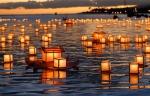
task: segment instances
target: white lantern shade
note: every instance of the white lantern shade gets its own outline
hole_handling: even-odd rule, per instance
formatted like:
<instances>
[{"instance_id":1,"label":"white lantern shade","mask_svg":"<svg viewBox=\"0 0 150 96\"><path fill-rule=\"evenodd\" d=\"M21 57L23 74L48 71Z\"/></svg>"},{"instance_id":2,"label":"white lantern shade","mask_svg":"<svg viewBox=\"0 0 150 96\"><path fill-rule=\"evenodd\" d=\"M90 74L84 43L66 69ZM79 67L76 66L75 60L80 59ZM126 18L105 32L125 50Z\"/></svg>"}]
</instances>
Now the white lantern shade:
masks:
<instances>
[{"instance_id":1,"label":"white lantern shade","mask_svg":"<svg viewBox=\"0 0 150 96\"><path fill-rule=\"evenodd\" d=\"M66 68L67 66L67 62L65 58L55 58L54 61L54 67L59 68Z\"/></svg>"},{"instance_id":2,"label":"white lantern shade","mask_svg":"<svg viewBox=\"0 0 150 96\"><path fill-rule=\"evenodd\" d=\"M13 55L11 54L4 54L4 63L11 62L13 62Z\"/></svg>"}]
</instances>

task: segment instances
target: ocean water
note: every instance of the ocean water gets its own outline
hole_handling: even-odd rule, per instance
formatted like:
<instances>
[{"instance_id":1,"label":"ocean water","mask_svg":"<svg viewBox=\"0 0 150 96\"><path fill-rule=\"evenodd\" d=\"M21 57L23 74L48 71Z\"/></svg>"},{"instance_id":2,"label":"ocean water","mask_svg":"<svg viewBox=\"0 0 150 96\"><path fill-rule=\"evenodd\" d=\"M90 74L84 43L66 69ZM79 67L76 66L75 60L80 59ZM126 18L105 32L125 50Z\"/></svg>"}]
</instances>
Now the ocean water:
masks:
<instances>
[{"instance_id":1,"label":"ocean water","mask_svg":"<svg viewBox=\"0 0 150 96\"><path fill-rule=\"evenodd\" d=\"M133 19L131 25L125 26L122 25L103 22L98 22L96 21L84 23L78 23L70 27L66 27L62 25L58 25L57 27L50 27L48 32L53 34L52 41L48 46L57 45L62 45L65 51L62 55L72 58L71 60L79 60L78 64L79 70L72 70L72 69L65 71L41 70L41 69L37 72L33 72L33 68L27 69L27 65L25 61L25 57L27 57L28 47L29 45L33 45L37 48L41 48L41 43L40 39L44 32L42 29L38 34L34 33L35 28L39 28L39 26L35 24L34 19L41 19L41 23L46 24L48 20L61 18L65 17L78 19L85 18L95 18L93 19L99 18L110 19L114 15L97 15L99 14L91 15L86 15L78 14L76 15L21 15L17 15L1 16L1 18L15 18L19 21L14 22L10 21L11 22L0 22L1 26L7 23L7 29L5 33L1 32L1 36L3 35L7 36L9 32L13 32L13 24L16 24L17 26L14 32L15 34L13 44L6 43L6 48L1 45L0 54L0 63L1 61L0 70L0 96L84 96L82 95L91 96L149 96L150 81L149 72L150 74L149 60L145 57L145 66L143 71L139 79L139 83L132 86L129 82L129 69L128 67L130 62L134 60L135 55L143 53L143 48L144 44L139 44L140 47L137 48L138 44L133 43L134 38L136 34L144 35L142 34L150 35L149 31L146 31L146 24L141 23L141 27L135 27L135 24L139 23L139 21L145 20L145 18ZM132 42L126 45L122 45L118 43L114 43L112 48L108 43L102 50L89 49L86 50L82 45L81 38L82 34L87 34L89 37L94 31L98 30L96 28L97 25L103 25L102 31L105 31L106 33L115 35L124 34L129 35L132 40ZM110 82L103 83L102 79L102 75L99 70L101 60L106 60L106 59L111 61L112 65L112 69L111 78ZM14 65L13 70L9 71L4 69L2 64L3 58L3 54L8 52L13 54L14 58ZM31 37L30 44L24 46L19 43L18 38L21 33L19 29L19 25L24 25L26 34ZM123 15L119 15L121 23L123 19L127 19L127 17ZM20 21L24 18L26 18L30 21L24 22ZM41 58L40 50L36 50L38 51L38 58ZM29 27L29 24L32 24L32 27ZM50 74L55 74L55 76Z\"/></svg>"}]
</instances>

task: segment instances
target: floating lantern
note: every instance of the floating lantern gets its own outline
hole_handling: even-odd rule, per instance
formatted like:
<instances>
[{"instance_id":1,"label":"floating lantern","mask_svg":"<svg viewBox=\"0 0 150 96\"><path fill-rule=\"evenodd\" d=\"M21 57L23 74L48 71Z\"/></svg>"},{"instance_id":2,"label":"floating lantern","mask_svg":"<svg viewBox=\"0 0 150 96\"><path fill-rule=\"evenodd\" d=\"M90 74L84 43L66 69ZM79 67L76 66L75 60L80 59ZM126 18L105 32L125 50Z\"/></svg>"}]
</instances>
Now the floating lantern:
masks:
<instances>
[{"instance_id":1,"label":"floating lantern","mask_svg":"<svg viewBox=\"0 0 150 96\"><path fill-rule=\"evenodd\" d=\"M143 35L143 42L147 42L149 38L147 35Z\"/></svg>"},{"instance_id":2,"label":"floating lantern","mask_svg":"<svg viewBox=\"0 0 150 96\"><path fill-rule=\"evenodd\" d=\"M111 36L108 36L108 41L111 42L115 42L115 37L113 35L109 35Z\"/></svg>"},{"instance_id":3,"label":"floating lantern","mask_svg":"<svg viewBox=\"0 0 150 96\"><path fill-rule=\"evenodd\" d=\"M82 35L81 38L82 42L83 41L88 39L88 36L86 35Z\"/></svg>"},{"instance_id":4,"label":"floating lantern","mask_svg":"<svg viewBox=\"0 0 150 96\"><path fill-rule=\"evenodd\" d=\"M29 49L29 55L36 55L36 48L34 46L30 46Z\"/></svg>"},{"instance_id":5,"label":"floating lantern","mask_svg":"<svg viewBox=\"0 0 150 96\"><path fill-rule=\"evenodd\" d=\"M59 48L42 48L42 59L45 63L46 62L54 61L54 58L61 58L62 54L62 50Z\"/></svg>"},{"instance_id":6,"label":"floating lantern","mask_svg":"<svg viewBox=\"0 0 150 96\"><path fill-rule=\"evenodd\" d=\"M150 53L150 45L146 45L144 51L146 53Z\"/></svg>"},{"instance_id":7,"label":"floating lantern","mask_svg":"<svg viewBox=\"0 0 150 96\"><path fill-rule=\"evenodd\" d=\"M6 37L5 36L1 36L0 39L1 42L6 42Z\"/></svg>"},{"instance_id":8,"label":"floating lantern","mask_svg":"<svg viewBox=\"0 0 150 96\"><path fill-rule=\"evenodd\" d=\"M8 40L12 40L14 35L15 34L12 33L8 34Z\"/></svg>"},{"instance_id":9,"label":"floating lantern","mask_svg":"<svg viewBox=\"0 0 150 96\"><path fill-rule=\"evenodd\" d=\"M43 35L42 37L42 41L47 42L49 41L49 39L47 35Z\"/></svg>"},{"instance_id":10,"label":"floating lantern","mask_svg":"<svg viewBox=\"0 0 150 96\"><path fill-rule=\"evenodd\" d=\"M143 38L139 36L136 36L135 38L135 42L138 43L143 43Z\"/></svg>"},{"instance_id":11,"label":"floating lantern","mask_svg":"<svg viewBox=\"0 0 150 96\"><path fill-rule=\"evenodd\" d=\"M101 71L104 72L110 72L111 70L111 64L109 60L103 60L101 63Z\"/></svg>"},{"instance_id":12,"label":"floating lantern","mask_svg":"<svg viewBox=\"0 0 150 96\"><path fill-rule=\"evenodd\" d=\"M92 47L93 45L93 44L92 40L85 40L84 42L83 40L85 47Z\"/></svg>"},{"instance_id":13,"label":"floating lantern","mask_svg":"<svg viewBox=\"0 0 150 96\"><path fill-rule=\"evenodd\" d=\"M137 63L133 62L131 64L130 62L129 69L129 73L132 74L138 74L139 72L139 65Z\"/></svg>"},{"instance_id":14,"label":"floating lantern","mask_svg":"<svg viewBox=\"0 0 150 96\"><path fill-rule=\"evenodd\" d=\"M25 41L30 41L30 36L27 35L23 38L25 38Z\"/></svg>"},{"instance_id":15,"label":"floating lantern","mask_svg":"<svg viewBox=\"0 0 150 96\"><path fill-rule=\"evenodd\" d=\"M100 38L99 42L103 44L107 43L106 42L106 38L105 37L101 37L103 38Z\"/></svg>"},{"instance_id":16,"label":"floating lantern","mask_svg":"<svg viewBox=\"0 0 150 96\"><path fill-rule=\"evenodd\" d=\"M4 63L14 62L13 61L13 55L11 54L4 54Z\"/></svg>"},{"instance_id":17,"label":"floating lantern","mask_svg":"<svg viewBox=\"0 0 150 96\"><path fill-rule=\"evenodd\" d=\"M57 68L66 68L67 66L67 62L65 58L55 58L54 61L54 67Z\"/></svg>"},{"instance_id":18,"label":"floating lantern","mask_svg":"<svg viewBox=\"0 0 150 96\"><path fill-rule=\"evenodd\" d=\"M137 64L142 65L144 64L144 57L141 55L136 55L135 60Z\"/></svg>"},{"instance_id":19,"label":"floating lantern","mask_svg":"<svg viewBox=\"0 0 150 96\"><path fill-rule=\"evenodd\" d=\"M122 36L120 39L120 43L129 43L130 42L129 37L125 36Z\"/></svg>"},{"instance_id":20,"label":"floating lantern","mask_svg":"<svg viewBox=\"0 0 150 96\"><path fill-rule=\"evenodd\" d=\"M25 43L25 39L24 36L22 36L19 38L21 43Z\"/></svg>"}]
</instances>

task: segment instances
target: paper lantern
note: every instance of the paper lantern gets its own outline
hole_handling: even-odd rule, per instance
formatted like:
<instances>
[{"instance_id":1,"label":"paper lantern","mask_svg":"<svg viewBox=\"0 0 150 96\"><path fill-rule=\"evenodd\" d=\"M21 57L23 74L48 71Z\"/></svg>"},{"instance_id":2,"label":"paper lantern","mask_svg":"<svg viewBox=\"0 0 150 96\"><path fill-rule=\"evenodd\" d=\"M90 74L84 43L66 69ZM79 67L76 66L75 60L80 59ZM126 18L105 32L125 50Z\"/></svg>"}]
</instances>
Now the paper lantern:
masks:
<instances>
[{"instance_id":1,"label":"paper lantern","mask_svg":"<svg viewBox=\"0 0 150 96\"><path fill-rule=\"evenodd\" d=\"M86 40L84 41L85 43L85 47L92 47L93 45L93 44L92 40Z\"/></svg>"},{"instance_id":2,"label":"paper lantern","mask_svg":"<svg viewBox=\"0 0 150 96\"><path fill-rule=\"evenodd\" d=\"M143 35L143 42L147 42L149 38L147 35Z\"/></svg>"},{"instance_id":3,"label":"paper lantern","mask_svg":"<svg viewBox=\"0 0 150 96\"><path fill-rule=\"evenodd\" d=\"M5 36L1 36L0 39L1 42L6 42L6 37Z\"/></svg>"},{"instance_id":4,"label":"paper lantern","mask_svg":"<svg viewBox=\"0 0 150 96\"><path fill-rule=\"evenodd\" d=\"M15 34L10 33L9 35L8 33L8 40L12 40L14 35Z\"/></svg>"},{"instance_id":5,"label":"paper lantern","mask_svg":"<svg viewBox=\"0 0 150 96\"><path fill-rule=\"evenodd\" d=\"M129 43L130 42L129 37L125 36L122 36L120 39L120 43Z\"/></svg>"},{"instance_id":6,"label":"paper lantern","mask_svg":"<svg viewBox=\"0 0 150 96\"><path fill-rule=\"evenodd\" d=\"M66 68L67 66L67 62L65 58L55 58L54 61L54 67L57 68Z\"/></svg>"},{"instance_id":7,"label":"paper lantern","mask_svg":"<svg viewBox=\"0 0 150 96\"><path fill-rule=\"evenodd\" d=\"M139 74L139 65L137 63L133 62L131 64L130 62L129 69L129 73L132 74Z\"/></svg>"},{"instance_id":8,"label":"paper lantern","mask_svg":"<svg viewBox=\"0 0 150 96\"><path fill-rule=\"evenodd\" d=\"M27 35L23 38L25 38L25 41L30 41L30 36Z\"/></svg>"},{"instance_id":9,"label":"paper lantern","mask_svg":"<svg viewBox=\"0 0 150 96\"><path fill-rule=\"evenodd\" d=\"M36 55L36 48L34 46L30 46L29 49L29 54L32 55Z\"/></svg>"},{"instance_id":10,"label":"paper lantern","mask_svg":"<svg viewBox=\"0 0 150 96\"><path fill-rule=\"evenodd\" d=\"M146 53L150 53L150 45L146 45L144 51Z\"/></svg>"},{"instance_id":11,"label":"paper lantern","mask_svg":"<svg viewBox=\"0 0 150 96\"><path fill-rule=\"evenodd\" d=\"M144 57L141 55L136 55L135 60L137 64L143 65L144 63Z\"/></svg>"},{"instance_id":12,"label":"paper lantern","mask_svg":"<svg viewBox=\"0 0 150 96\"><path fill-rule=\"evenodd\" d=\"M46 62L54 61L54 58L61 58L62 54L62 50L59 48L42 48L42 59L45 63Z\"/></svg>"},{"instance_id":13,"label":"paper lantern","mask_svg":"<svg viewBox=\"0 0 150 96\"><path fill-rule=\"evenodd\" d=\"M82 42L83 41L88 39L87 35L82 35L81 38Z\"/></svg>"},{"instance_id":14,"label":"paper lantern","mask_svg":"<svg viewBox=\"0 0 150 96\"><path fill-rule=\"evenodd\" d=\"M115 37L113 35L109 35L111 36L108 36L108 41L111 42L115 42Z\"/></svg>"},{"instance_id":15,"label":"paper lantern","mask_svg":"<svg viewBox=\"0 0 150 96\"><path fill-rule=\"evenodd\" d=\"M4 60L4 63L13 62L13 55L11 54L4 54L4 58L3 56Z\"/></svg>"},{"instance_id":16,"label":"paper lantern","mask_svg":"<svg viewBox=\"0 0 150 96\"><path fill-rule=\"evenodd\" d=\"M135 42L138 43L142 43L143 42L143 38L139 36L136 36L135 38Z\"/></svg>"},{"instance_id":17,"label":"paper lantern","mask_svg":"<svg viewBox=\"0 0 150 96\"><path fill-rule=\"evenodd\" d=\"M43 35L42 37L42 41L47 42L49 41L49 39L47 35Z\"/></svg>"},{"instance_id":18,"label":"paper lantern","mask_svg":"<svg viewBox=\"0 0 150 96\"><path fill-rule=\"evenodd\" d=\"M101 37L103 38L100 38L99 42L103 44L107 43L106 42L106 38L105 37Z\"/></svg>"},{"instance_id":19,"label":"paper lantern","mask_svg":"<svg viewBox=\"0 0 150 96\"><path fill-rule=\"evenodd\" d=\"M25 43L25 39L24 36L21 36L20 38L20 42L23 43Z\"/></svg>"},{"instance_id":20,"label":"paper lantern","mask_svg":"<svg viewBox=\"0 0 150 96\"><path fill-rule=\"evenodd\" d=\"M104 72L110 72L111 70L111 64L109 60L103 60L101 63L101 71Z\"/></svg>"}]
</instances>

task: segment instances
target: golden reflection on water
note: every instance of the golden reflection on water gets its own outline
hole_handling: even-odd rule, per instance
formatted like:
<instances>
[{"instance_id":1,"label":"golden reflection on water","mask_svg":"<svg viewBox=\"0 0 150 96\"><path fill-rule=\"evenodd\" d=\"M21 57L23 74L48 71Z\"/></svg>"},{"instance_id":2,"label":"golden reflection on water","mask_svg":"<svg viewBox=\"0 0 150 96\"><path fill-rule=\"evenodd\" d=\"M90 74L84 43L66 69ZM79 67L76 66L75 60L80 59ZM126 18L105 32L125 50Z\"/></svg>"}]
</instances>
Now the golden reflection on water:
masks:
<instances>
[{"instance_id":1,"label":"golden reflection on water","mask_svg":"<svg viewBox=\"0 0 150 96\"><path fill-rule=\"evenodd\" d=\"M63 85L64 83L62 80L67 78L67 72L66 71L58 70L44 70L41 75L41 82L45 84L52 85Z\"/></svg>"}]
</instances>

